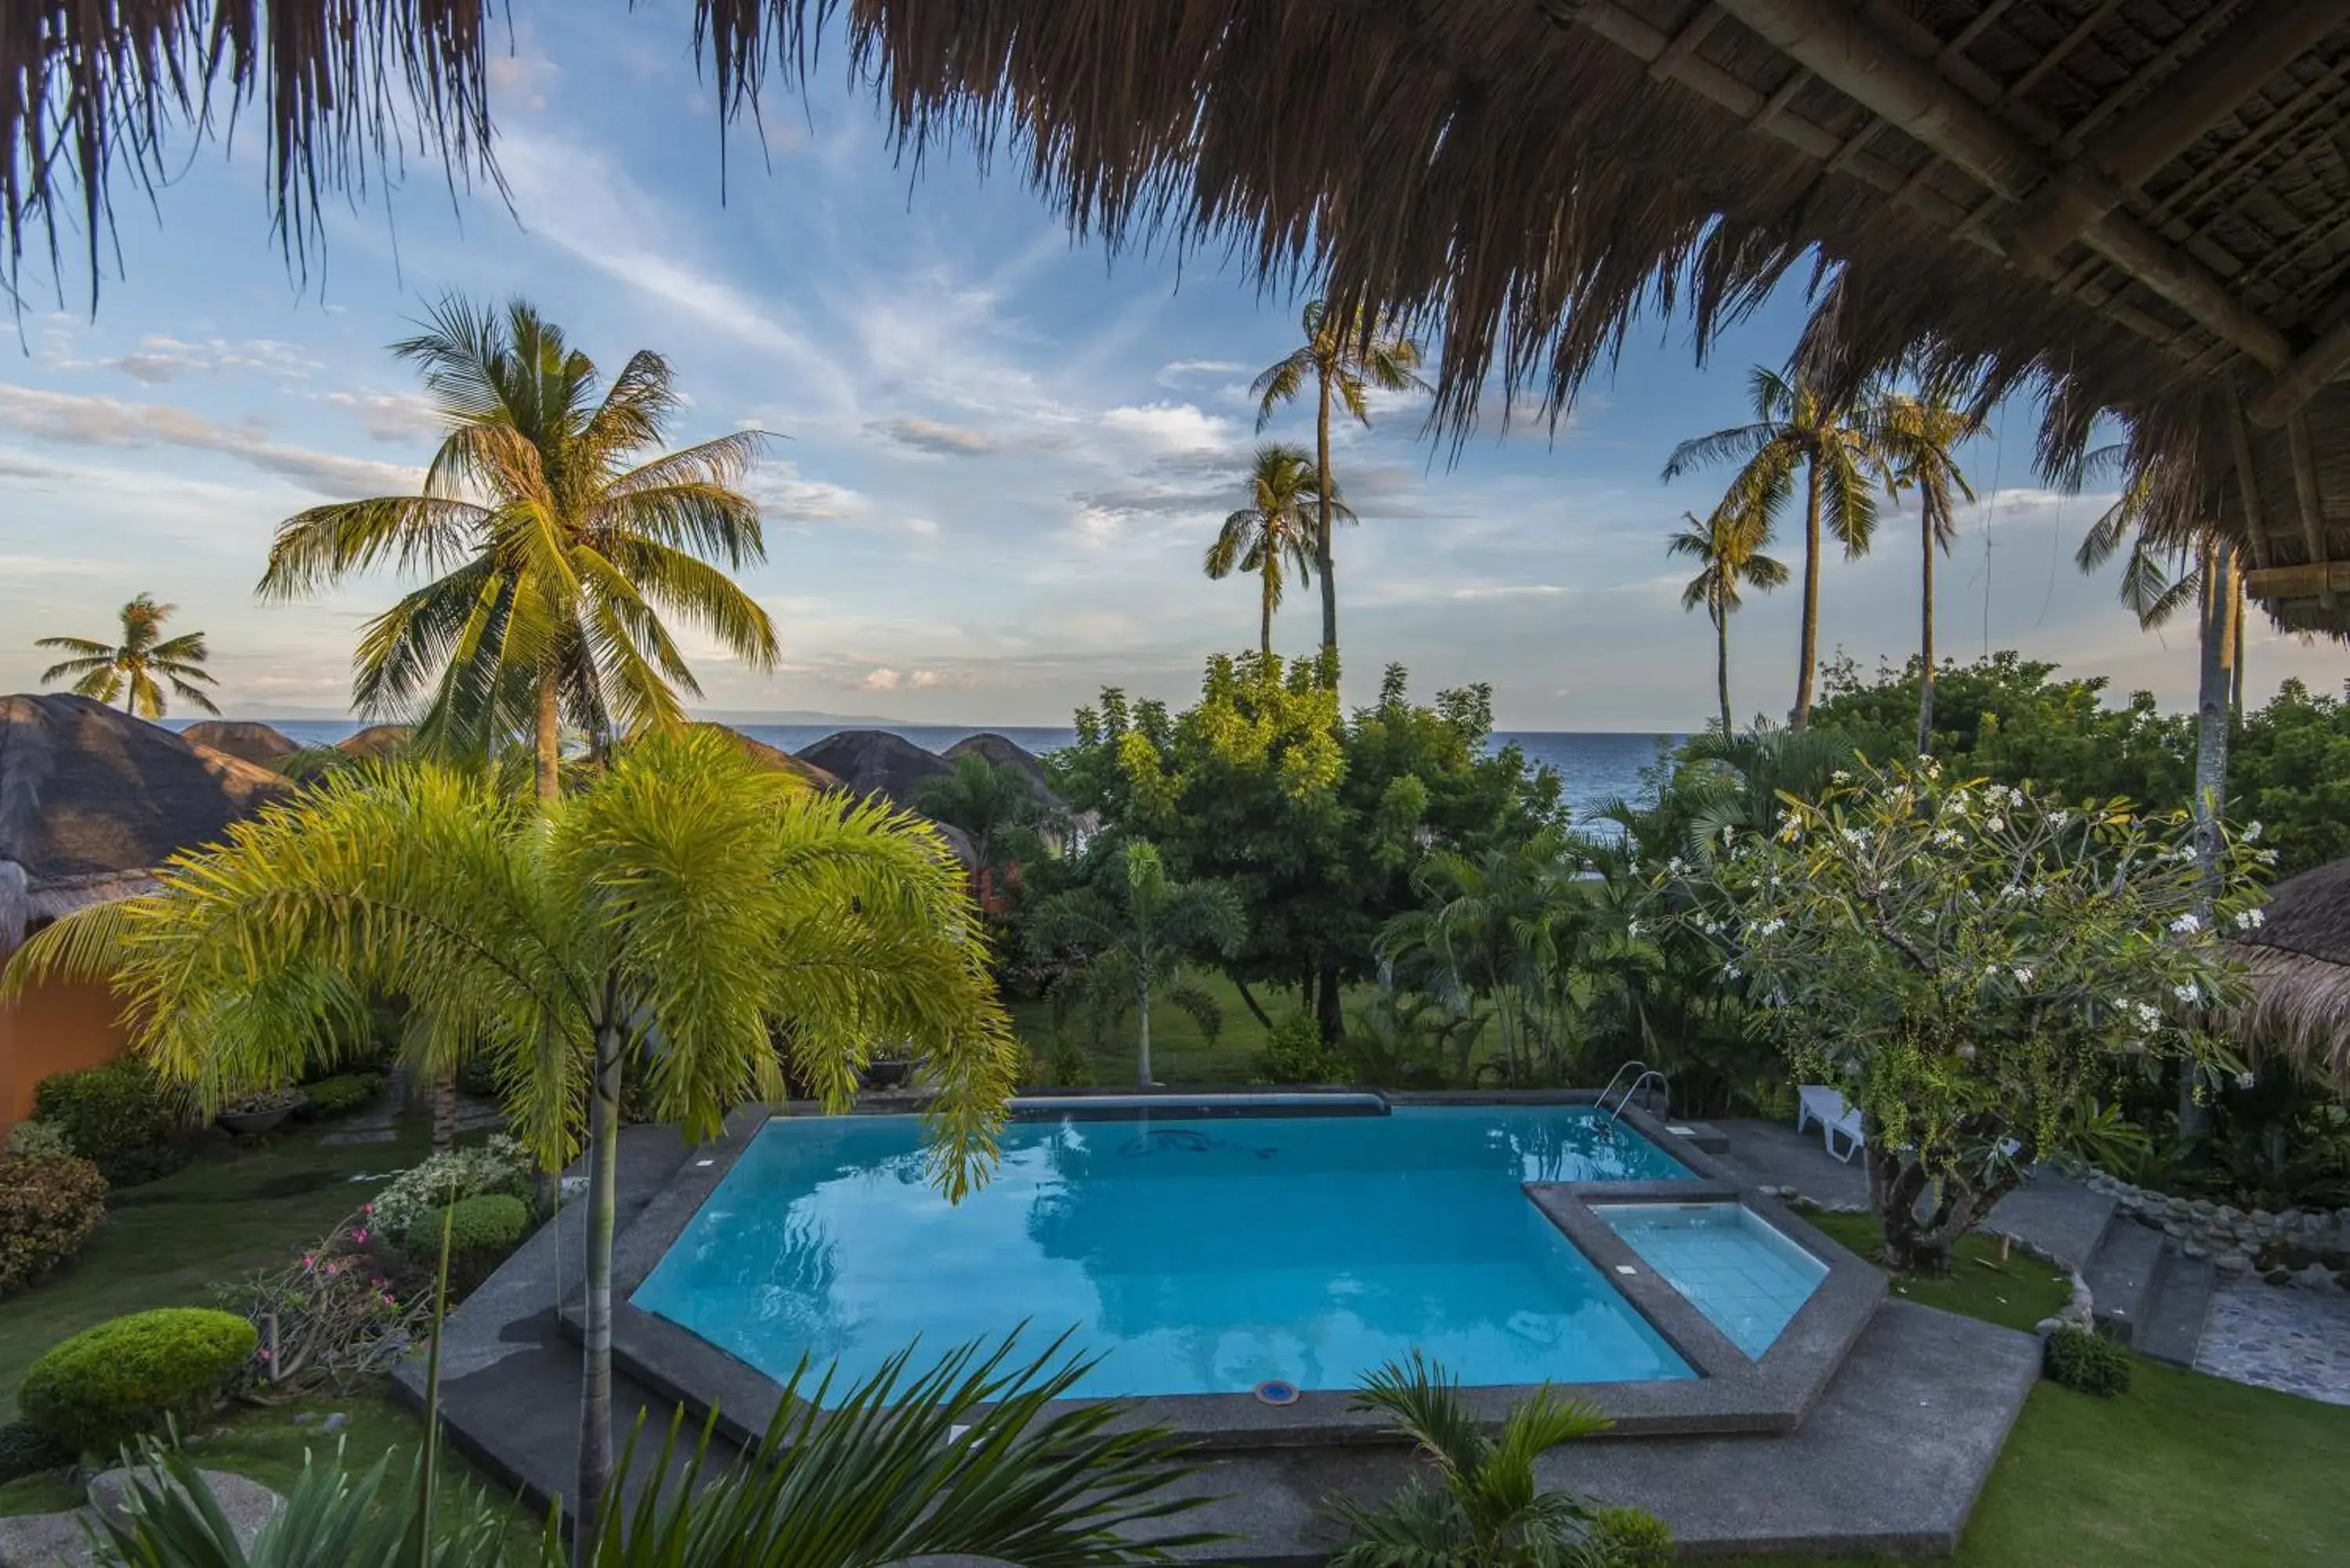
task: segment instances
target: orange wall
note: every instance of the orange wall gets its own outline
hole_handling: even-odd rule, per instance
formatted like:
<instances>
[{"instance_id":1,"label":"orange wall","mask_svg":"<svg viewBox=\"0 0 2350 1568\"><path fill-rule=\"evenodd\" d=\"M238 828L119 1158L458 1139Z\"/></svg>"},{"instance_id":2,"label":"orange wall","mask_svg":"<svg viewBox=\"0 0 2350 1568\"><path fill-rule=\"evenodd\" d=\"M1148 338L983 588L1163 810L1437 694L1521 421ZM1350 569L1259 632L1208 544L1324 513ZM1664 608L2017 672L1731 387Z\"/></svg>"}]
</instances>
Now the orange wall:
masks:
<instances>
[{"instance_id":1,"label":"orange wall","mask_svg":"<svg viewBox=\"0 0 2350 1568\"><path fill-rule=\"evenodd\" d=\"M116 1021L120 1005L106 985L44 981L13 1004L0 1005L0 1135L31 1114L36 1084L49 1075L96 1065L120 1055L128 1047L128 1032Z\"/></svg>"}]
</instances>

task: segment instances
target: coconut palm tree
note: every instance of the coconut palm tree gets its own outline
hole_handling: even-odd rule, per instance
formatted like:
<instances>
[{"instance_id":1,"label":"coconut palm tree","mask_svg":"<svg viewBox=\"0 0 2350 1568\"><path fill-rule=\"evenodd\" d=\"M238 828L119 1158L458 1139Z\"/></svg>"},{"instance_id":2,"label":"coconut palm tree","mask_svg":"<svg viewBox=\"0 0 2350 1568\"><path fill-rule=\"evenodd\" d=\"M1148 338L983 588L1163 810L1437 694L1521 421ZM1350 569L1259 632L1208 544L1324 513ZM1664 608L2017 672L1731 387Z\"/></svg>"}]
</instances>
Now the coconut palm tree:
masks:
<instances>
[{"instance_id":1,"label":"coconut palm tree","mask_svg":"<svg viewBox=\"0 0 2350 1568\"><path fill-rule=\"evenodd\" d=\"M1339 506L1330 458L1330 427L1334 395L1357 421L1368 427L1368 390L1401 391L1426 388L1418 372L1421 350L1409 337L1386 332L1378 323L1333 316L1319 299L1306 303L1301 317L1305 341L1253 379L1249 391L1259 399L1258 431L1263 431L1279 406L1300 396L1311 378L1316 396L1314 556L1321 587L1324 654L1334 662L1338 641L1334 568L1334 524L1353 518Z\"/></svg>"},{"instance_id":2,"label":"coconut palm tree","mask_svg":"<svg viewBox=\"0 0 2350 1568\"><path fill-rule=\"evenodd\" d=\"M1045 805L1033 783L1014 768L999 765L980 753L966 753L955 759L953 770L925 782L915 802L916 809L931 818L962 829L972 840L975 860L972 882L983 890L986 877L1020 855L1035 837L1034 826L1045 814Z\"/></svg>"},{"instance_id":3,"label":"coconut palm tree","mask_svg":"<svg viewBox=\"0 0 2350 1568\"><path fill-rule=\"evenodd\" d=\"M1770 541L1771 518L1758 507L1735 512L1724 504L1701 522L1693 513L1684 513L1685 527L1669 536L1669 552L1699 558L1701 568L1684 587L1680 603L1685 611L1703 607L1717 633L1717 683L1721 732L1730 735L1734 726L1728 672L1727 619L1740 607L1742 586L1766 591L1783 586L1789 575L1783 563L1761 551Z\"/></svg>"},{"instance_id":4,"label":"coconut palm tree","mask_svg":"<svg viewBox=\"0 0 2350 1568\"><path fill-rule=\"evenodd\" d=\"M192 632L167 639L161 639L161 624L176 610L174 606L157 603L151 595L140 594L120 608L121 642L114 645L78 637L61 636L37 639L34 646L75 655L46 670L40 678L44 684L71 678L73 692L109 704L120 698L127 712L150 721L161 719L167 711L163 684L183 700L216 715L220 711L199 686L217 684L203 667L209 656L203 632Z\"/></svg>"},{"instance_id":5,"label":"coconut palm tree","mask_svg":"<svg viewBox=\"0 0 2350 1568\"><path fill-rule=\"evenodd\" d=\"M1749 379L1753 421L1683 442L1674 450L1661 475L1668 482L1694 469L1728 462L1740 464L1727 494L1737 509L1756 508L1774 523L1793 493L1794 475L1801 469L1804 481L1804 540L1800 663L1792 724L1800 729L1809 724L1817 665L1819 577L1824 529L1842 544L1848 559L1867 554L1877 522L1876 479L1884 472L1878 400L1871 394L1846 405L1831 401L1804 377L1755 367Z\"/></svg>"},{"instance_id":6,"label":"coconut palm tree","mask_svg":"<svg viewBox=\"0 0 2350 1568\"><path fill-rule=\"evenodd\" d=\"M301 597L380 564L434 576L365 627L355 659L354 701L363 710L424 708L419 735L433 750L480 756L504 735L530 734L541 800L558 794L560 732L567 719L600 745L612 734L682 722L681 700L701 690L662 616L684 618L754 669L771 666L777 648L767 613L723 571L764 559L758 506L736 489L764 436L746 430L650 458L681 401L665 359L640 349L607 385L592 361L521 299L495 313L452 296L430 312L421 333L392 347L397 358L419 366L446 431L419 493L317 506L282 523L257 592L270 600Z\"/></svg>"},{"instance_id":7,"label":"coconut palm tree","mask_svg":"<svg viewBox=\"0 0 2350 1568\"><path fill-rule=\"evenodd\" d=\"M1203 559L1204 571L1211 579L1222 580L1236 570L1259 576L1261 586L1261 652L1271 655L1273 619L1284 598L1288 573L1294 571L1303 581L1312 581L1321 500L1315 469L1306 452L1291 446L1273 444L1259 448L1249 478L1249 504L1230 514ZM1331 515L1351 521L1352 512L1335 494L1331 499Z\"/></svg>"},{"instance_id":8,"label":"coconut palm tree","mask_svg":"<svg viewBox=\"0 0 2350 1568\"><path fill-rule=\"evenodd\" d=\"M544 808L464 770L429 764L328 775L297 799L230 828L226 844L164 867L156 894L75 912L36 935L0 977L0 1002L50 975L108 980L135 1021L135 1048L206 1111L244 1091L292 1082L317 1038L359 1039L366 999L398 991L426 1023L429 1070L479 1053L504 1089L515 1127L549 1169L589 1153L583 1423L577 1517L598 1521L611 1472L611 1297L619 1104L631 1076L653 1116L707 1138L733 1105L783 1095L785 1071L843 1110L879 1041L923 1059L939 1180L956 1198L985 1178L1019 1054L988 972L984 933L951 855L919 819L816 794L792 776L761 769L727 736L687 730L626 745L594 784Z\"/></svg>"},{"instance_id":9,"label":"coconut palm tree","mask_svg":"<svg viewBox=\"0 0 2350 1568\"><path fill-rule=\"evenodd\" d=\"M1029 949L1042 962L1073 961L1075 966L1062 982L1062 1001L1090 1006L1106 1014L1121 1014L1131 1006L1139 1014L1137 1083L1152 1085L1150 1013L1155 1001L1175 1005L1212 1035L1222 1020L1215 999L1189 979L1192 961L1204 949L1231 956L1245 938L1245 919L1235 893L1221 882L1181 882L1170 877L1154 845L1132 840L1115 852L1088 884L1043 900L1029 918Z\"/></svg>"},{"instance_id":10,"label":"coconut palm tree","mask_svg":"<svg viewBox=\"0 0 2350 1568\"><path fill-rule=\"evenodd\" d=\"M1889 494L1914 489L1919 496L1921 551L1920 691L1917 751L1921 757L1931 752L1935 673L1935 557L1938 549L1947 554L1956 541L1958 504L1973 502L1976 496L1956 460L1956 449L1983 428L1983 411L1962 403L1960 389L1946 378L1926 379L1915 391L1893 393L1883 402L1881 438Z\"/></svg>"}]
</instances>

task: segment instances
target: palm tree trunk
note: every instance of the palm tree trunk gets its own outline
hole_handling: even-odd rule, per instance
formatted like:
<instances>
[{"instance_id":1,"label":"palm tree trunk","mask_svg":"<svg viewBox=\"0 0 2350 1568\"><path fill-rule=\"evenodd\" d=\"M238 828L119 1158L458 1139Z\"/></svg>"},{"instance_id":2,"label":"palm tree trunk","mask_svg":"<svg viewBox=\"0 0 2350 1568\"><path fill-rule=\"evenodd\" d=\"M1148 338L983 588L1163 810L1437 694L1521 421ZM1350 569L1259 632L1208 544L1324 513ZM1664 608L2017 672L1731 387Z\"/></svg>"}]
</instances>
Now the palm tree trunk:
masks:
<instances>
[{"instance_id":1,"label":"palm tree trunk","mask_svg":"<svg viewBox=\"0 0 2350 1568\"><path fill-rule=\"evenodd\" d=\"M1144 1087L1152 1086L1155 1082L1152 1070L1150 1039L1150 989L1147 977L1139 988L1139 1023L1138 1073L1138 1084Z\"/></svg>"},{"instance_id":2,"label":"palm tree trunk","mask_svg":"<svg viewBox=\"0 0 2350 1568\"><path fill-rule=\"evenodd\" d=\"M536 798L542 806L554 805L560 798L560 742L557 673L551 666L539 679L534 724L535 779Z\"/></svg>"},{"instance_id":3,"label":"palm tree trunk","mask_svg":"<svg viewBox=\"0 0 2350 1568\"><path fill-rule=\"evenodd\" d=\"M2231 695L2234 685L2234 644L2230 623L2238 591L2235 555L2228 545L2208 539L2202 546L2199 639L2200 649L2194 813L2196 846L2202 885L2198 909L2207 922L2211 919L2219 877L2218 854L2226 804L2226 778ZM2195 1075L2191 1064L2182 1064L2178 1104L2178 1131L2183 1137L2208 1134L2211 1125L2210 1108L2194 1099Z\"/></svg>"},{"instance_id":4,"label":"palm tree trunk","mask_svg":"<svg viewBox=\"0 0 2350 1568\"><path fill-rule=\"evenodd\" d=\"M582 1428L577 1483L578 1510L573 1521L572 1556L577 1568L587 1568L595 1548L596 1529L613 1471L611 1354L612 1286L617 1199L617 1140L619 1117L621 1042L618 1026L607 1023L597 1033L589 1127L590 1180L586 1221L587 1230Z\"/></svg>"},{"instance_id":5,"label":"palm tree trunk","mask_svg":"<svg viewBox=\"0 0 2350 1568\"><path fill-rule=\"evenodd\" d=\"M1806 485L1805 548L1801 613L1800 666L1796 699L1791 720L1794 729L1807 728L1812 708L1814 673L1817 661L1818 597L1820 578L1821 520L1820 464L1815 456L1808 465Z\"/></svg>"},{"instance_id":6,"label":"palm tree trunk","mask_svg":"<svg viewBox=\"0 0 2350 1568\"><path fill-rule=\"evenodd\" d=\"M1261 602L1261 652L1269 658L1272 653L1271 637L1274 610L1275 578L1274 575L1276 568L1269 552L1263 575Z\"/></svg>"},{"instance_id":7,"label":"palm tree trunk","mask_svg":"<svg viewBox=\"0 0 2350 1568\"><path fill-rule=\"evenodd\" d=\"M1316 441L1318 524L1315 544L1315 556L1320 583L1323 616L1322 652L1332 668L1326 678L1336 683L1335 662L1337 645L1337 616L1335 583L1330 443L1331 393L1328 366L1317 366L1318 395Z\"/></svg>"},{"instance_id":8,"label":"palm tree trunk","mask_svg":"<svg viewBox=\"0 0 2350 1568\"><path fill-rule=\"evenodd\" d=\"M2240 724L2243 716L2246 685L2244 642L2245 597L2243 589L2244 578L2241 569L2231 569L2229 575L2233 587L2230 608L2228 634L2230 649L2231 680L2230 706L2232 721Z\"/></svg>"},{"instance_id":9,"label":"palm tree trunk","mask_svg":"<svg viewBox=\"0 0 2350 1568\"><path fill-rule=\"evenodd\" d=\"M1717 679L1720 713L1723 735L1726 741L1732 732L1733 722L1728 672L1727 606L1716 605L1713 615L1718 639Z\"/></svg>"},{"instance_id":10,"label":"palm tree trunk","mask_svg":"<svg viewBox=\"0 0 2350 1568\"><path fill-rule=\"evenodd\" d=\"M1921 506L1922 561L1921 582L1921 659L1918 755L1921 757L1930 754L1934 703L1935 656L1935 601L1934 597L1935 518Z\"/></svg>"},{"instance_id":11,"label":"palm tree trunk","mask_svg":"<svg viewBox=\"0 0 2350 1568\"><path fill-rule=\"evenodd\" d=\"M437 1075L432 1087L432 1140L434 1153L445 1153L453 1148L457 1137L459 1104L455 1072L452 1070Z\"/></svg>"}]
</instances>

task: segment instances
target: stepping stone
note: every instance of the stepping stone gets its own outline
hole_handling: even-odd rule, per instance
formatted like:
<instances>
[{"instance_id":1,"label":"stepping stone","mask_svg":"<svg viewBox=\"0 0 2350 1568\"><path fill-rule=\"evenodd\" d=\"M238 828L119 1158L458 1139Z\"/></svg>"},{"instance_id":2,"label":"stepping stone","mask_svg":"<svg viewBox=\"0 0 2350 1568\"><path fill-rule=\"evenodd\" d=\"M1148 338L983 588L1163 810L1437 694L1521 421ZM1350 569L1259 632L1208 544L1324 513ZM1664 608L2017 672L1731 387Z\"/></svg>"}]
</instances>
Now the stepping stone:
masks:
<instances>
[{"instance_id":1,"label":"stepping stone","mask_svg":"<svg viewBox=\"0 0 2350 1568\"><path fill-rule=\"evenodd\" d=\"M98 1560L90 1547L88 1531L96 1528L86 1510L0 1518L0 1568L93 1568Z\"/></svg>"},{"instance_id":2,"label":"stepping stone","mask_svg":"<svg viewBox=\"0 0 2350 1568\"><path fill-rule=\"evenodd\" d=\"M283 1506L283 1500L275 1491L239 1474L207 1469L199 1471L243 1548L249 1552L265 1523ZM131 1470L118 1467L95 1476L87 1485L90 1511L127 1523L130 1518Z\"/></svg>"},{"instance_id":3,"label":"stepping stone","mask_svg":"<svg viewBox=\"0 0 2350 1568\"><path fill-rule=\"evenodd\" d=\"M348 1146L390 1144L398 1141L398 1134L393 1129L388 1127L380 1129L362 1128L344 1130L324 1136L318 1141L319 1147L344 1147Z\"/></svg>"}]
</instances>

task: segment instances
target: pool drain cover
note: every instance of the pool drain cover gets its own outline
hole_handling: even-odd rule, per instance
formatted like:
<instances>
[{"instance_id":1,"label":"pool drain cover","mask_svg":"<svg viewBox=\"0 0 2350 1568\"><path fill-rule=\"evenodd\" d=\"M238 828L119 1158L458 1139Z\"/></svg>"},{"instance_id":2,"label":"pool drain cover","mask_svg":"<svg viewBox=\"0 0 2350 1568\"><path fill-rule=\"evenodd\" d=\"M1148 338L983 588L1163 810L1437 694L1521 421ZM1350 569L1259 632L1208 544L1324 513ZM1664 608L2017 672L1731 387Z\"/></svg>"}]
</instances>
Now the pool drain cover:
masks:
<instances>
[{"instance_id":1,"label":"pool drain cover","mask_svg":"<svg viewBox=\"0 0 2350 1568\"><path fill-rule=\"evenodd\" d=\"M1295 1404L1299 1397L1299 1389L1293 1383L1280 1379L1271 1379L1258 1383L1253 1389L1254 1396L1261 1401L1269 1405L1280 1407Z\"/></svg>"}]
</instances>

